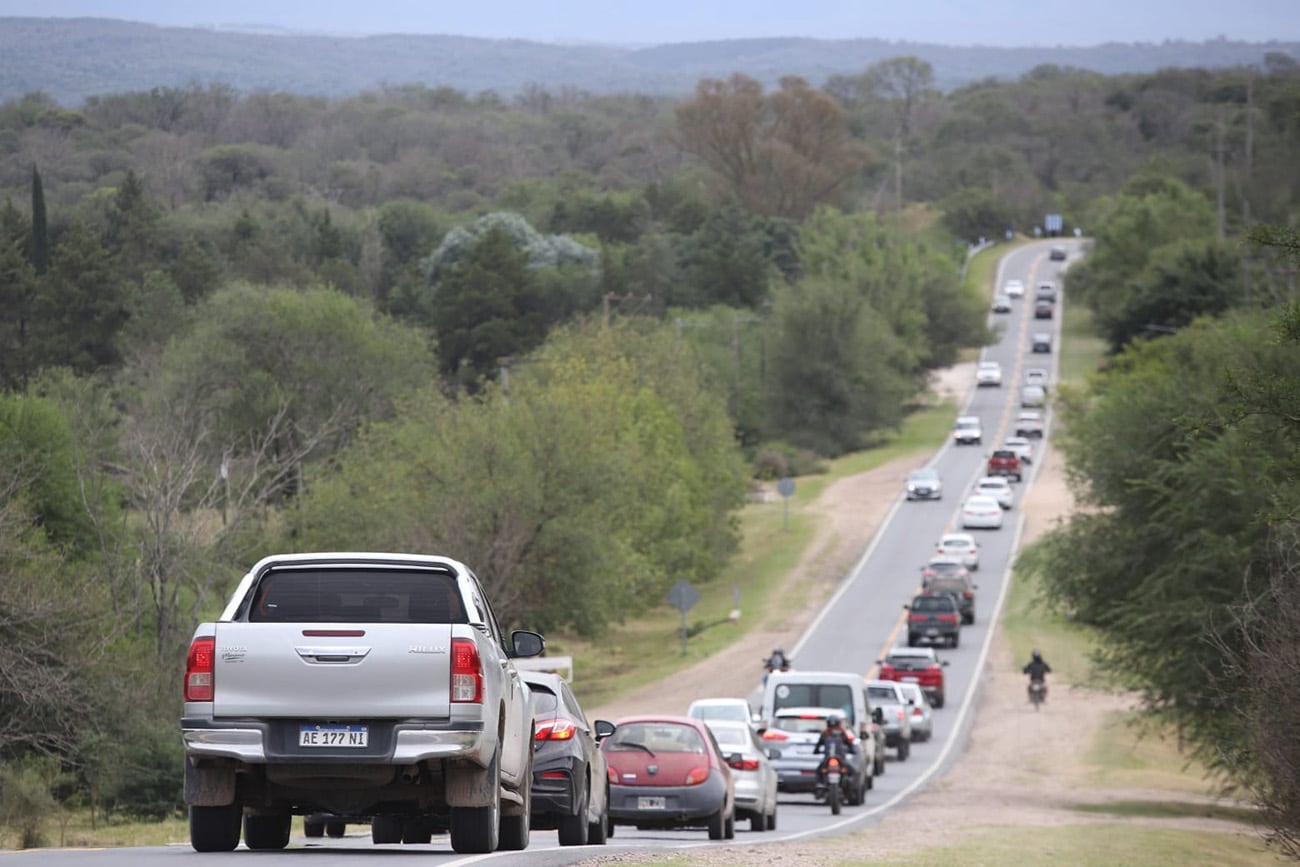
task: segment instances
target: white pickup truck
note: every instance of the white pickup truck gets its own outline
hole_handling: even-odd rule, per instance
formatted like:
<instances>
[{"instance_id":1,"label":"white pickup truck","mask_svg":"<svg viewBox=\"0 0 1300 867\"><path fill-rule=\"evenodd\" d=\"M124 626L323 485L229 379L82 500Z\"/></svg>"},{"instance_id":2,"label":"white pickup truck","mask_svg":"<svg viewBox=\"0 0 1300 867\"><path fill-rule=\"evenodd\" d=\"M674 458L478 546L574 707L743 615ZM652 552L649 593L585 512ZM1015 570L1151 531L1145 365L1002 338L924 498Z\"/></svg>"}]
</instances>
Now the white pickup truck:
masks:
<instances>
[{"instance_id":1,"label":"white pickup truck","mask_svg":"<svg viewBox=\"0 0 1300 867\"><path fill-rule=\"evenodd\" d=\"M435 830L449 830L452 848L465 854L527 848L530 823L533 729L530 694L511 659L541 654L545 640L535 632L502 633L477 577L464 565L449 558L410 554L316 553L266 557L244 576L218 621L199 624L189 650L184 686L185 799L189 806L191 845L198 851L231 851L239 844L240 830L249 849L279 849L287 845L292 815L323 814L370 821L375 843L428 842Z\"/></svg>"}]
</instances>

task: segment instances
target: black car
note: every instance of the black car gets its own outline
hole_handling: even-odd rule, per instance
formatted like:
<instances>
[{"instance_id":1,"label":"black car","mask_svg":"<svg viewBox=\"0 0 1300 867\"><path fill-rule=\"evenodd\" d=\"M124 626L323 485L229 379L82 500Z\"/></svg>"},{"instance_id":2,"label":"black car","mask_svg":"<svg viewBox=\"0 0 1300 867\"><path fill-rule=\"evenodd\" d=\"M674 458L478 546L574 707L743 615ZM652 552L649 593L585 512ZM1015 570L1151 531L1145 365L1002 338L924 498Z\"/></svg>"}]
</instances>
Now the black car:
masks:
<instances>
[{"instance_id":1,"label":"black car","mask_svg":"<svg viewBox=\"0 0 1300 867\"><path fill-rule=\"evenodd\" d=\"M1042 332L1032 334L1031 343L1031 349L1033 353L1050 353L1052 350L1052 337L1050 333Z\"/></svg>"},{"instance_id":2,"label":"black car","mask_svg":"<svg viewBox=\"0 0 1300 867\"><path fill-rule=\"evenodd\" d=\"M959 645L961 624L961 613L956 599L947 593L916 595L908 607L908 646L917 646L923 642L934 643L943 642L954 648Z\"/></svg>"},{"instance_id":3,"label":"black car","mask_svg":"<svg viewBox=\"0 0 1300 867\"><path fill-rule=\"evenodd\" d=\"M975 619L975 591L978 586L973 584L968 574L948 573L925 578L922 586L927 595L946 594L951 596L957 603L963 624L973 624Z\"/></svg>"},{"instance_id":4,"label":"black car","mask_svg":"<svg viewBox=\"0 0 1300 867\"><path fill-rule=\"evenodd\" d=\"M615 732L614 724L598 719L593 730L567 683L558 675L546 672L524 671L520 674L531 690L535 726L531 818L530 827L534 829L557 829L560 845L605 844L610 828L608 813L608 775L606 759L599 749L599 740Z\"/></svg>"},{"instance_id":5,"label":"black car","mask_svg":"<svg viewBox=\"0 0 1300 867\"><path fill-rule=\"evenodd\" d=\"M1067 259L1067 249L1063 246L1051 246L1049 253L1049 259L1053 261L1063 261Z\"/></svg>"},{"instance_id":6,"label":"black car","mask_svg":"<svg viewBox=\"0 0 1300 867\"><path fill-rule=\"evenodd\" d=\"M1034 319L1052 319L1054 315L1054 305L1052 301L1046 299L1042 299L1035 302L1034 309Z\"/></svg>"}]
</instances>

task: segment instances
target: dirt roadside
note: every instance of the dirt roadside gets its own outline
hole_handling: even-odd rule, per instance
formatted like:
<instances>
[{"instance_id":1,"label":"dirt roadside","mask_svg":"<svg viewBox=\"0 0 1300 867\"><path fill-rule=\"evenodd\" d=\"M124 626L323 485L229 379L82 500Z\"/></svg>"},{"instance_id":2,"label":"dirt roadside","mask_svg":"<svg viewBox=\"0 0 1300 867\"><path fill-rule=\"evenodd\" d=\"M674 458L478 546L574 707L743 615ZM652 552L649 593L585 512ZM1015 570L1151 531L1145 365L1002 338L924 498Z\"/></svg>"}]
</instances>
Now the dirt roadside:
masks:
<instances>
[{"instance_id":1,"label":"dirt roadside","mask_svg":"<svg viewBox=\"0 0 1300 867\"><path fill-rule=\"evenodd\" d=\"M1024 700L1024 680L1000 627L994 636L980 700L966 748L951 770L870 829L829 840L691 850L690 863L713 865L833 865L862 860L904 860L919 849L957 844L972 831L1107 822L1157 823L1162 827L1221 831L1257 839L1240 825L1206 819L1126 819L1077 811L1079 803L1155 799L1212 802L1212 798L1130 789L1089 787L1083 755L1096 740L1109 716L1130 706L1131 698L1061 686L1052 691L1048 712L1035 714ZM864 549L890 507L907 472L925 460L895 462L833 484L820 497L815 507L825 518L823 529L789 582L813 581L820 590L818 602L826 597ZM779 629L759 630L729 649L675 677L669 709L662 687L651 686L597 711L613 718L625 713L659 710L684 711L690 700L711 695L744 695L754 685L756 662L774 646L791 647L818 610L815 604L793 614ZM1027 545L1066 516L1073 506L1060 454L1050 448L1037 457L1043 464L1020 508L1026 520L1023 543ZM963 365L944 373L935 390L956 397L961 406L974 383L974 365ZM639 855L596 857L581 864L652 863L655 858Z\"/></svg>"}]
</instances>

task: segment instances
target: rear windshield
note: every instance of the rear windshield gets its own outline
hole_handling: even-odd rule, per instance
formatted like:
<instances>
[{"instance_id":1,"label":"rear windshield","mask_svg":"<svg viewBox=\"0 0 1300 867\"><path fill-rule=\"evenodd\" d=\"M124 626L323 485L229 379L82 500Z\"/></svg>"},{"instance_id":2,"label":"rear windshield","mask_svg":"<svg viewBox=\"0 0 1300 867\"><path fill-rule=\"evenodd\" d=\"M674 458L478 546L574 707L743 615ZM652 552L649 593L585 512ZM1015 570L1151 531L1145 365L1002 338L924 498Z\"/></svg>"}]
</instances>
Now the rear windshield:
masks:
<instances>
[{"instance_id":1,"label":"rear windshield","mask_svg":"<svg viewBox=\"0 0 1300 867\"><path fill-rule=\"evenodd\" d=\"M967 587L966 580L960 577L942 576L934 576L926 582L926 586L932 590L946 592L964 591Z\"/></svg>"},{"instance_id":2,"label":"rear windshield","mask_svg":"<svg viewBox=\"0 0 1300 867\"><path fill-rule=\"evenodd\" d=\"M853 711L854 707L852 689L845 684L794 683L779 683L774 690L773 711L788 707L807 707L836 708L842 710L846 721L850 723L855 722Z\"/></svg>"},{"instance_id":3,"label":"rear windshield","mask_svg":"<svg viewBox=\"0 0 1300 867\"><path fill-rule=\"evenodd\" d=\"M674 723L643 722L621 724L605 743L605 749L613 751L627 751L647 748L655 753L666 752L680 752L702 754L706 752L705 742L697 730L692 727Z\"/></svg>"},{"instance_id":4,"label":"rear windshield","mask_svg":"<svg viewBox=\"0 0 1300 867\"><path fill-rule=\"evenodd\" d=\"M711 729L720 746L743 750L752 746L752 739L748 729L728 726L718 726Z\"/></svg>"},{"instance_id":5,"label":"rear windshield","mask_svg":"<svg viewBox=\"0 0 1300 867\"><path fill-rule=\"evenodd\" d=\"M532 698L534 718L538 720L553 719L561 715L559 709L559 699L548 687L533 683L528 683Z\"/></svg>"},{"instance_id":6,"label":"rear windshield","mask_svg":"<svg viewBox=\"0 0 1300 867\"><path fill-rule=\"evenodd\" d=\"M888 656L885 662L897 670L904 671L919 671L927 669L932 662L929 658L912 656Z\"/></svg>"},{"instance_id":7,"label":"rear windshield","mask_svg":"<svg viewBox=\"0 0 1300 867\"><path fill-rule=\"evenodd\" d=\"M895 704L899 703L897 695L892 687L886 687L868 686L868 698L874 703L881 702Z\"/></svg>"},{"instance_id":8,"label":"rear windshield","mask_svg":"<svg viewBox=\"0 0 1300 867\"><path fill-rule=\"evenodd\" d=\"M920 612L950 612L954 604L950 596L944 595L938 596L922 596L914 599L911 607L913 611Z\"/></svg>"},{"instance_id":9,"label":"rear windshield","mask_svg":"<svg viewBox=\"0 0 1300 867\"><path fill-rule=\"evenodd\" d=\"M248 622L350 623L468 623L453 574L427 570L404 571L396 569L307 569L269 570L258 583L246 614Z\"/></svg>"},{"instance_id":10,"label":"rear windshield","mask_svg":"<svg viewBox=\"0 0 1300 867\"><path fill-rule=\"evenodd\" d=\"M825 727L825 719L821 717L808 718L796 716L777 716L773 727L785 731L799 733L820 733Z\"/></svg>"},{"instance_id":11,"label":"rear windshield","mask_svg":"<svg viewBox=\"0 0 1300 867\"><path fill-rule=\"evenodd\" d=\"M750 715L745 708L737 705L699 705L691 709L690 716L705 720L723 720L736 721L748 723Z\"/></svg>"}]
</instances>

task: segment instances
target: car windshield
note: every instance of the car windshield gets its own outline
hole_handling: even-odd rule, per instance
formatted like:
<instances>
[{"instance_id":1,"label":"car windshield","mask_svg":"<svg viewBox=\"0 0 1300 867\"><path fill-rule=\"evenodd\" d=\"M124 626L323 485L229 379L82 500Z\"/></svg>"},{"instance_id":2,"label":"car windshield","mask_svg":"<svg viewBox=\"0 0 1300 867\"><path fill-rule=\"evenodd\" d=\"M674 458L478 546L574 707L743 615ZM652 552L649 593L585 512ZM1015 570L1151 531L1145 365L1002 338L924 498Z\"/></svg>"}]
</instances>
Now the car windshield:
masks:
<instances>
[{"instance_id":1,"label":"car windshield","mask_svg":"<svg viewBox=\"0 0 1300 867\"><path fill-rule=\"evenodd\" d=\"M853 724L853 700L851 688L846 684L806 683L779 683L774 692L774 710L791 707L839 708L843 710L846 722Z\"/></svg>"},{"instance_id":2,"label":"car windshield","mask_svg":"<svg viewBox=\"0 0 1300 867\"><path fill-rule=\"evenodd\" d=\"M730 704L705 704L692 707L689 716L705 720L728 720L744 722L748 722L750 714L743 706Z\"/></svg>"},{"instance_id":3,"label":"car windshield","mask_svg":"<svg viewBox=\"0 0 1300 867\"><path fill-rule=\"evenodd\" d=\"M926 469L913 471L908 478L913 481L932 481L937 478L937 471Z\"/></svg>"},{"instance_id":4,"label":"car windshield","mask_svg":"<svg viewBox=\"0 0 1300 867\"><path fill-rule=\"evenodd\" d=\"M895 704L899 703L897 695L892 687L876 686L868 686L868 698L874 702L881 702Z\"/></svg>"},{"instance_id":5,"label":"car windshield","mask_svg":"<svg viewBox=\"0 0 1300 867\"><path fill-rule=\"evenodd\" d=\"M913 611L924 613L937 613L952 612L954 604L953 600L947 594L937 596L921 596L914 599L911 607Z\"/></svg>"},{"instance_id":6,"label":"car windshield","mask_svg":"<svg viewBox=\"0 0 1300 867\"><path fill-rule=\"evenodd\" d=\"M820 716L786 715L788 716L778 716L775 721L775 728L784 731L798 733L819 733L825 726L825 718Z\"/></svg>"},{"instance_id":7,"label":"car windshield","mask_svg":"<svg viewBox=\"0 0 1300 867\"><path fill-rule=\"evenodd\" d=\"M655 753L666 752L674 752L704 754L706 750L704 740L695 728L677 723L663 722L636 722L620 725L607 741L607 750L649 750Z\"/></svg>"}]
</instances>

